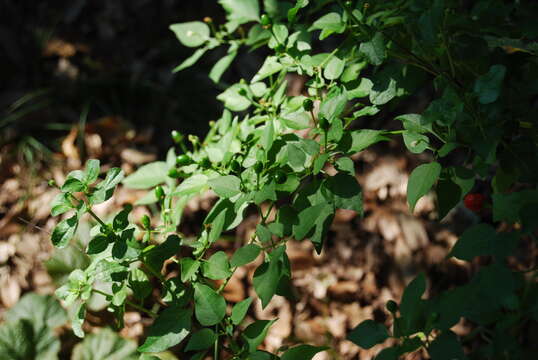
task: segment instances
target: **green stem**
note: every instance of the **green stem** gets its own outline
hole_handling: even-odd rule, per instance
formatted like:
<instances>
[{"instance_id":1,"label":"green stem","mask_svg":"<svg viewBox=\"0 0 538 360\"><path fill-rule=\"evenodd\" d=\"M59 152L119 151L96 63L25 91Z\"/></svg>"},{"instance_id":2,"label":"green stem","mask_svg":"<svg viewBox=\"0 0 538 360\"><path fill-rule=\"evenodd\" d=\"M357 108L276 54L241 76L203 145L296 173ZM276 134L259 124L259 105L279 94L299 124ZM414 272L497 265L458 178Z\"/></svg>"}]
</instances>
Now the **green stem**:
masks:
<instances>
[{"instance_id":1,"label":"green stem","mask_svg":"<svg viewBox=\"0 0 538 360\"><path fill-rule=\"evenodd\" d=\"M156 318L158 315L155 313L142 307L142 306L136 304L127 299L126 298L125 303L128 305L138 310L147 314L153 318ZM97 289L92 289L92 291L106 297L113 297L113 295L109 294Z\"/></svg>"}]
</instances>

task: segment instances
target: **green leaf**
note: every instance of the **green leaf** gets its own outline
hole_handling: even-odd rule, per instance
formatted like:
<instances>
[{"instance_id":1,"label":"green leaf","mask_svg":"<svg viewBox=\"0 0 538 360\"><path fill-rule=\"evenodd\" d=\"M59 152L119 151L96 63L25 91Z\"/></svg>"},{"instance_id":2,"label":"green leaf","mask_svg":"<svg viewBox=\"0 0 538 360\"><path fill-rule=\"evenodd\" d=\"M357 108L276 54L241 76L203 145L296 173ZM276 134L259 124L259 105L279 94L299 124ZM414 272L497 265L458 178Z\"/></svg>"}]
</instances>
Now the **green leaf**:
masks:
<instances>
[{"instance_id":1,"label":"green leaf","mask_svg":"<svg viewBox=\"0 0 538 360\"><path fill-rule=\"evenodd\" d=\"M353 154L361 151L378 142L385 141L390 141L390 138L386 137L384 131L380 130L363 129L361 130L357 130L345 133L339 143L339 149L348 154Z\"/></svg>"},{"instance_id":2,"label":"green leaf","mask_svg":"<svg viewBox=\"0 0 538 360\"><path fill-rule=\"evenodd\" d=\"M365 61L361 61L363 62L349 64L344 71L340 79L344 82L349 82L357 79L360 74L361 70L367 66L369 64Z\"/></svg>"},{"instance_id":3,"label":"green leaf","mask_svg":"<svg viewBox=\"0 0 538 360\"><path fill-rule=\"evenodd\" d=\"M51 205L51 215L53 216L57 216L62 214L70 210L76 208L72 204L70 200L70 194L61 192L54 199Z\"/></svg>"},{"instance_id":4,"label":"green leaf","mask_svg":"<svg viewBox=\"0 0 538 360\"><path fill-rule=\"evenodd\" d=\"M326 163L329 158L330 157L328 153L323 153L318 156L314 162L313 170L313 174L316 175L323 169Z\"/></svg>"},{"instance_id":5,"label":"green leaf","mask_svg":"<svg viewBox=\"0 0 538 360\"><path fill-rule=\"evenodd\" d=\"M85 171L85 175L83 181L85 184L89 185L95 182L98 178L100 170L100 161L96 159L90 159L86 162Z\"/></svg>"},{"instance_id":6,"label":"green leaf","mask_svg":"<svg viewBox=\"0 0 538 360\"><path fill-rule=\"evenodd\" d=\"M272 251L269 262L265 262L259 266L254 272L253 281L254 290L262 301L262 308L265 308L275 293L276 293L279 281L282 275L282 265L281 258L285 251L285 246L281 246Z\"/></svg>"},{"instance_id":7,"label":"green leaf","mask_svg":"<svg viewBox=\"0 0 538 360\"><path fill-rule=\"evenodd\" d=\"M206 261L202 263L202 271L205 277L215 280L224 279L231 276L230 265L228 261L227 255L223 251L219 251L214 254Z\"/></svg>"},{"instance_id":8,"label":"green leaf","mask_svg":"<svg viewBox=\"0 0 538 360\"><path fill-rule=\"evenodd\" d=\"M130 270L129 277L129 284L133 292L134 297L139 300L143 300L151 294L152 290L152 286L145 272L138 268Z\"/></svg>"},{"instance_id":9,"label":"green leaf","mask_svg":"<svg viewBox=\"0 0 538 360\"><path fill-rule=\"evenodd\" d=\"M307 158L305 152L297 145L293 143L289 143L286 147L289 167L290 166L294 171L298 172L304 170L305 164Z\"/></svg>"},{"instance_id":10,"label":"green leaf","mask_svg":"<svg viewBox=\"0 0 538 360\"><path fill-rule=\"evenodd\" d=\"M292 8L288 10L287 17L289 22L292 23L294 22L297 14L300 9L305 7L309 4L309 0L297 0L296 3L296 5Z\"/></svg>"},{"instance_id":11,"label":"green leaf","mask_svg":"<svg viewBox=\"0 0 538 360\"><path fill-rule=\"evenodd\" d=\"M339 14L335 12L331 12L323 16L314 22L308 31L318 30L322 30L322 33L320 35L320 40L322 40L333 33L344 33L346 26Z\"/></svg>"},{"instance_id":12,"label":"green leaf","mask_svg":"<svg viewBox=\"0 0 538 360\"><path fill-rule=\"evenodd\" d=\"M352 82L346 85L347 92L347 96L348 100L369 96L374 85L370 79L363 77L358 81ZM359 111L353 115L357 117L361 116ZM360 115L356 115L355 114L357 113ZM356 86L352 88L352 86ZM373 107L376 109L378 108Z\"/></svg>"},{"instance_id":13,"label":"green leaf","mask_svg":"<svg viewBox=\"0 0 538 360\"><path fill-rule=\"evenodd\" d=\"M445 331L440 335L436 337L428 348L428 352L432 360L449 360L460 359L462 360L466 358L463 351L461 344L458 339L457 335L450 331Z\"/></svg>"},{"instance_id":14,"label":"green leaf","mask_svg":"<svg viewBox=\"0 0 538 360\"><path fill-rule=\"evenodd\" d=\"M60 342L51 330L46 328L38 334L34 333L31 322L27 320L20 319L14 322L3 323L0 327L0 355L3 360L24 360L28 359L47 360L57 360L60 347Z\"/></svg>"},{"instance_id":15,"label":"green leaf","mask_svg":"<svg viewBox=\"0 0 538 360\"><path fill-rule=\"evenodd\" d=\"M222 198L230 198L240 193L241 180L237 177L233 175L228 175L224 176L220 176L216 178L212 179L208 181L209 186Z\"/></svg>"},{"instance_id":16,"label":"green leaf","mask_svg":"<svg viewBox=\"0 0 538 360\"><path fill-rule=\"evenodd\" d=\"M113 230L117 232L126 229L129 224L128 216L132 209L132 205L128 204L126 205L125 205L122 211L121 211L114 217L113 222Z\"/></svg>"},{"instance_id":17,"label":"green leaf","mask_svg":"<svg viewBox=\"0 0 538 360\"><path fill-rule=\"evenodd\" d=\"M185 339L190 332L191 328L191 322L192 312L188 309L182 309L177 307L171 306L161 312L149 330L148 335L143 345L138 348L138 351L143 352L160 352L178 344Z\"/></svg>"},{"instance_id":18,"label":"green leaf","mask_svg":"<svg viewBox=\"0 0 538 360\"><path fill-rule=\"evenodd\" d=\"M506 72L506 68L504 65L500 65L492 65L487 73L479 77L475 82L473 91L478 97L479 102L482 104L489 104L495 102L498 98L500 94L502 89L502 85Z\"/></svg>"},{"instance_id":19,"label":"green leaf","mask_svg":"<svg viewBox=\"0 0 538 360\"><path fill-rule=\"evenodd\" d=\"M159 161L144 165L139 168L132 174L128 176L123 180L123 184L128 188L137 189L145 189L150 188L165 182L167 178L168 170L168 165L164 161Z\"/></svg>"},{"instance_id":20,"label":"green leaf","mask_svg":"<svg viewBox=\"0 0 538 360\"><path fill-rule=\"evenodd\" d=\"M308 207L299 212L298 217L298 224L293 226L293 235L296 240L301 240L305 238L310 232L310 231L318 226L320 220L325 220L328 215L334 212L333 206L327 203L320 203L315 205Z\"/></svg>"},{"instance_id":21,"label":"green leaf","mask_svg":"<svg viewBox=\"0 0 538 360\"><path fill-rule=\"evenodd\" d=\"M262 66L258 71L254 77L252 78L251 83L255 83L268 77L278 72L285 67L277 60L279 59L275 56L268 56L265 60Z\"/></svg>"},{"instance_id":22,"label":"green leaf","mask_svg":"<svg viewBox=\"0 0 538 360\"><path fill-rule=\"evenodd\" d=\"M357 345L365 349L369 349L375 345L383 343L389 336L388 331L384 325L376 322L372 320L366 320L362 322L347 335L347 340L351 341Z\"/></svg>"},{"instance_id":23,"label":"green leaf","mask_svg":"<svg viewBox=\"0 0 538 360\"><path fill-rule=\"evenodd\" d=\"M209 78L215 82L215 84L219 82L221 77L231 64L235 58L237 54L237 50L233 50L237 47L231 47L227 55L221 58L212 68L209 74Z\"/></svg>"},{"instance_id":24,"label":"green leaf","mask_svg":"<svg viewBox=\"0 0 538 360\"><path fill-rule=\"evenodd\" d=\"M89 255L93 255L98 254L106 250L110 242L109 238L107 236L103 235L100 234L95 237L88 242L87 254Z\"/></svg>"},{"instance_id":25,"label":"green leaf","mask_svg":"<svg viewBox=\"0 0 538 360\"><path fill-rule=\"evenodd\" d=\"M243 320L253 300L251 297L249 297L245 299L238 303L233 306L231 316L231 320L234 325L239 325Z\"/></svg>"},{"instance_id":26,"label":"green leaf","mask_svg":"<svg viewBox=\"0 0 538 360\"><path fill-rule=\"evenodd\" d=\"M242 111L247 109L251 104L250 100L245 96L244 96L239 93L241 89L243 89L242 85L237 84L227 88L227 89L223 92L217 96L217 100L224 102L224 106L229 109L233 111Z\"/></svg>"},{"instance_id":27,"label":"green leaf","mask_svg":"<svg viewBox=\"0 0 538 360\"><path fill-rule=\"evenodd\" d=\"M75 192L79 192L84 191L86 185L80 180L75 178L67 178L63 185L62 184L61 191L71 193Z\"/></svg>"},{"instance_id":28,"label":"green leaf","mask_svg":"<svg viewBox=\"0 0 538 360\"><path fill-rule=\"evenodd\" d=\"M195 315L198 321L204 326L209 326L217 324L224 318L226 311L226 302L224 298L210 287L199 283L195 283L194 286Z\"/></svg>"},{"instance_id":29,"label":"green leaf","mask_svg":"<svg viewBox=\"0 0 538 360\"><path fill-rule=\"evenodd\" d=\"M324 70L324 77L329 80L334 80L339 78L343 71L345 66L345 61L341 59L336 56L333 56L329 61L325 67Z\"/></svg>"},{"instance_id":30,"label":"green leaf","mask_svg":"<svg viewBox=\"0 0 538 360\"><path fill-rule=\"evenodd\" d=\"M120 360L124 359L129 360L139 359L136 350L137 346L135 341L122 338L115 332L107 328L103 328L96 333L90 335L85 338L84 341L76 345L73 350L71 360Z\"/></svg>"},{"instance_id":31,"label":"green leaf","mask_svg":"<svg viewBox=\"0 0 538 360\"><path fill-rule=\"evenodd\" d=\"M62 249L56 249L48 260L44 262L47 271L56 283L60 284L65 282L69 274L76 269L85 269L90 263L90 259L86 254L81 246L75 242Z\"/></svg>"},{"instance_id":32,"label":"green leaf","mask_svg":"<svg viewBox=\"0 0 538 360\"><path fill-rule=\"evenodd\" d=\"M386 52L383 34L381 32L377 32L370 41L361 43L359 50L359 53L363 55L367 59L369 63L376 66L381 65L386 57Z\"/></svg>"},{"instance_id":33,"label":"green leaf","mask_svg":"<svg viewBox=\"0 0 538 360\"><path fill-rule=\"evenodd\" d=\"M325 187L330 193L333 199L334 205L338 208L357 211L357 213L362 214L363 210L362 201L362 191L355 177L351 175L342 173L338 173L337 175L326 178Z\"/></svg>"},{"instance_id":34,"label":"green leaf","mask_svg":"<svg viewBox=\"0 0 538 360\"><path fill-rule=\"evenodd\" d=\"M410 152L417 154L424 152L429 146L429 138L425 135L418 133L410 131L406 131L402 134L405 145Z\"/></svg>"},{"instance_id":35,"label":"green leaf","mask_svg":"<svg viewBox=\"0 0 538 360\"><path fill-rule=\"evenodd\" d=\"M252 243L244 246L236 250L231 259L230 263L232 267L237 267L245 265L255 260L258 256L261 250L261 248L257 245Z\"/></svg>"},{"instance_id":36,"label":"green leaf","mask_svg":"<svg viewBox=\"0 0 538 360\"><path fill-rule=\"evenodd\" d=\"M78 226L78 220L77 215L73 215L73 216L67 219L60 221L53 230L53 232L51 236L51 240L54 246L58 248L63 248L67 246L72 237L73 237Z\"/></svg>"},{"instance_id":37,"label":"green leaf","mask_svg":"<svg viewBox=\"0 0 538 360\"><path fill-rule=\"evenodd\" d=\"M441 170L441 165L435 161L430 163L420 165L413 170L409 178L407 188L407 199L412 213L418 200L423 196L428 193L439 177Z\"/></svg>"},{"instance_id":38,"label":"green leaf","mask_svg":"<svg viewBox=\"0 0 538 360\"><path fill-rule=\"evenodd\" d=\"M345 92L340 92L336 91L327 96L322 102L320 106L319 115L325 117L330 123L336 118L340 116L344 110L347 103L347 96Z\"/></svg>"},{"instance_id":39,"label":"green leaf","mask_svg":"<svg viewBox=\"0 0 538 360\"><path fill-rule=\"evenodd\" d=\"M373 80L374 85L371 89L369 95L370 102L374 105L382 105L387 103L395 97L399 95L398 90L398 80L401 80L401 76L398 75L393 68L384 68L381 72L377 73L375 78Z\"/></svg>"},{"instance_id":40,"label":"green leaf","mask_svg":"<svg viewBox=\"0 0 538 360\"><path fill-rule=\"evenodd\" d=\"M289 32L286 26L282 24L274 24L272 27L272 32L277 44L285 44L287 37L288 39Z\"/></svg>"},{"instance_id":41,"label":"green leaf","mask_svg":"<svg viewBox=\"0 0 538 360\"><path fill-rule=\"evenodd\" d=\"M179 252L181 243L181 239L176 235L169 235L165 241L148 251L144 253L145 261L154 271L160 272L162 268L164 261L175 255Z\"/></svg>"},{"instance_id":42,"label":"green leaf","mask_svg":"<svg viewBox=\"0 0 538 360\"><path fill-rule=\"evenodd\" d=\"M329 347L321 346L314 346L303 344L304 345L299 345L289 349L285 351L280 360L294 360L298 359L305 360L310 360L318 353L329 349Z\"/></svg>"},{"instance_id":43,"label":"green leaf","mask_svg":"<svg viewBox=\"0 0 538 360\"><path fill-rule=\"evenodd\" d=\"M425 291L426 287L426 279L424 273L420 273L417 277L408 284L403 293L400 308L400 313L403 319L404 333L409 334L414 332L417 319L421 316L421 297Z\"/></svg>"},{"instance_id":44,"label":"green leaf","mask_svg":"<svg viewBox=\"0 0 538 360\"><path fill-rule=\"evenodd\" d=\"M223 211L216 216L214 220L211 224L211 227L208 236L208 242L211 244L215 242L219 239L221 234L224 229L226 218L226 212Z\"/></svg>"},{"instance_id":45,"label":"green leaf","mask_svg":"<svg viewBox=\"0 0 538 360\"><path fill-rule=\"evenodd\" d=\"M208 25L202 22L198 21L194 21L190 22L180 23L170 25L169 28L176 36L183 45L189 47L197 47L203 44L210 39L210 30Z\"/></svg>"},{"instance_id":46,"label":"green leaf","mask_svg":"<svg viewBox=\"0 0 538 360\"><path fill-rule=\"evenodd\" d=\"M192 335L187 344L185 351L190 351L203 350L207 349L213 345L217 339L217 336L214 331L208 328L203 328Z\"/></svg>"},{"instance_id":47,"label":"green leaf","mask_svg":"<svg viewBox=\"0 0 538 360\"><path fill-rule=\"evenodd\" d=\"M437 185L436 190L437 199L438 207L438 216L439 220L443 219L449 212L452 209L460 202L461 198L461 189L459 186L449 179L445 180L440 180Z\"/></svg>"},{"instance_id":48,"label":"green leaf","mask_svg":"<svg viewBox=\"0 0 538 360\"><path fill-rule=\"evenodd\" d=\"M257 224L255 233L261 243L266 243L270 242L272 238L272 234L270 230L265 225L261 224Z\"/></svg>"},{"instance_id":49,"label":"green leaf","mask_svg":"<svg viewBox=\"0 0 538 360\"><path fill-rule=\"evenodd\" d=\"M254 198L254 202L257 206L258 205L265 201L270 200L275 201L277 200L276 187L275 181L272 181L268 183L265 183L261 189L255 193Z\"/></svg>"},{"instance_id":50,"label":"green leaf","mask_svg":"<svg viewBox=\"0 0 538 360\"><path fill-rule=\"evenodd\" d=\"M376 355L375 360L398 360L399 358L400 352L400 348L397 346L391 346L393 347L386 348L381 351Z\"/></svg>"},{"instance_id":51,"label":"green leaf","mask_svg":"<svg viewBox=\"0 0 538 360\"><path fill-rule=\"evenodd\" d=\"M250 354L256 351L258 346L262 343L266 336L268 331L271 326L276 320L274 320L258 320L251 324L243 331L242 336L245 341L247 345L247 350Z\"/></svg>"},{"instance_id":52,"label":"green leaf","mask_svg":"<svg viewBox=\"0 0 538 360\"><path fill-rule=\"evenodd\" d=\"M272 120L269 120L265 125L263 129L262 135L260 138L260 144L265 151L269 151L273 145L273 143L275 140L275 127Z\"/></svg>"},{"instance_id":53,"label":"green leaf","mask_svg":"<svg viewBox=\"0 0 538 360\"><path fill-rule=\"evenodd\" d=\"M181 276L181 280L182 282L186 282L192 280L193 280L194 276L198 270L200 266L200 262L196 260L189 257L184 257L180 259Z\"/></svg>"},{"instance_id":54,"label":"green leaf","mask_svg":"<svg viewBox=\"0 0 538 360\"><path fill-rule=\"evenodd\" d=\"M493 205L493 221L506 221L512 223L520 221L519 216L522 208L527 204L538 203L538 190L529 190L531 189L510 193L496 193L492 195Z\"/></svg>"},{"instance_id":55,"label":"green leaf","mask_svg":"<svg viewBox=\"0 0 538 360\"><path fill-rule=\"evenodd\" d=\"M486 255L492 255L492 248L497 234L494 228L487 224L478 224L466 230L461 236L451 250L450 255L462 260L471 261L475 256Z\"/></svg>"},{"instance_id":56,"label":"green leaf","mask_svg":"<svg viewBox=\"0 0 538 360\"><path fill-rule=\"evenodd\" d=\"M270 262L266 262L262 264L255 270L253 278L253 285L256 292L262 302L262 307L265 308L269 302L276 292L277 288L281 275L281 268L279 260L271 260Z\"/></svg>"},{"instance_id":57,"label":"green leaf","mask_svg":"<svg viewBox=\"0 0 538 360\"><path fill-rule=\"evenodd\" d=\"M199 192L203 190L207 186L208 178L206 175L200 174L196 174L184 180L175 190L171 195L174 196L184 196L194 194Z\"/></svg>"},{"instance_id":58,"label":"green leaf","mask_svg":"<svg viewBox=\"0 0 538 360\"><path fill-rule=\"evenodd\" d=\"M54 329L65 324L68 320L66 312L55 298L49 295L40 295L33 293L27 293L10 309L4 315L5 320L9 322L14 322L23 319L30 321L34 330L34 334L38 334L46 328Z\"/></svg>"},{"instance_id":59,"label":"green leaf","mask_svg":"<svg viewBox=\"0 0 538 360\"><path fill-rule=\"evenodd\" d=\"M107 200L112 197L115 186L123 180L124 176L123 170L119 168L111 168L107 173L105 180L104 180L96 186L94 192L88 196L91 205L98 204L103 202Z\"/></svg>"},{"instance_id":60,"label":"green leaf","mask_svg":"<svg viewBox=\"0 0 538 360\"><path fill-rule=\"evenodd\" d=\"M231 21L238 22L236 23L240 24L246 23L252 21L259 21L259 5L257 0L219 0L219 4L225 9L228 14L227 18Z\"/></svg>"},{"instance_id":61,"label":"green leaf","mask_svg":"<svg viewBox=\"0 0 538 360\"><path fill-rule=\"evenodd\" d=\"M282 115L281 119L285 126L292 129L296 130L300 130L309 128L311 121L311 117L308 113L303 110L299 110L297 111Z\"/></svg>"},{"instance_id":62,"label":"green leaf","mask_svg":"<svg viewBox=\"0 0 538 360\"><path fill-rule=\"evenodd\" d=\"M208 49L204 47L204 48L197 49L191 56L186 59L179 65L172 70L173 73L175 73L183 70L192 66L206 53Z\"/></svg>"},{"instance_id":63,"label":"green leaf","mask_svg":"<svg viewBox=\"0 0 538 360\"><path fill-rule=\"evenodd\" d=\"M75 335L80 338L83 338L85 334L83 330L82 329L82 325L84 321L86 313L86 304L84 303L80 303L79 305L75 307L73 312L69 315L71 315L71 323L72 329Z\"/></svg>"}]
</instances>

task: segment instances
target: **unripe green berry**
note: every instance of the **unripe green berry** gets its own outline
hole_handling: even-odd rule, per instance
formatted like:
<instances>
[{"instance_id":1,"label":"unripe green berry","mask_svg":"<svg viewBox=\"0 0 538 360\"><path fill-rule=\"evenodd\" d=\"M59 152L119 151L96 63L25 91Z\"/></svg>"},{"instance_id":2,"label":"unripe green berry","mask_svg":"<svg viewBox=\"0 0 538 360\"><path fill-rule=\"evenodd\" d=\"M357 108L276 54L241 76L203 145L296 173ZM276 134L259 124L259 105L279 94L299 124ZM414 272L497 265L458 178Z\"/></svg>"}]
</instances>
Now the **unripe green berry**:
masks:
<instances>
[{"instance_id":1,"label":"unripe green berry","mask_svg":"<svg viewBox=\"0 0 538 360\"><path fill-rule=\"evenodd\" d=\"M172 130L171 135L171 136L173 140L176 144L181 142L182 138L183 140L183 135L179 132L175 130Z\"/></svg>"},{"instance_id":2,"label":"unripe green berry","mask_svg":"<svg viewBox=\"0 0 538 360\"><path fill-rule=\"evenodd\" d=\"M392 300L388 300L386 304L386 309L390 312L394 314L394 313L398 311L398 304L394 301Z\"/></svg>"},{"instance_id":3,"label":"unripe green berry","mask_svg":"<svg viewBox=\"0 0 538 360\"><path fill-rule=\"evenodd\" d=\"M275 47L275 51L278 53L282 53L285 52L286 48L283 44L279 44Z\"/></svg>"},{"instance_id":4,"label":"unripe green berry","mask_svg":"<svg viewBox=\"0 0 538 360\"><path fill-rule=\"evenodd\" d=\"M178 155L176 158L176 166L184 166L189 165L193 163L193 161L191 157L185 154L181 154L183 155Z\"/></svg>"},{"instance_id":5,"label":"unripe green berry","mask_svg":"<svg viewBox=\"0 0 538 360\"><path fill-rule=\"evenodd\" d=\"M263 170L264 166L262 162L256 162L254 165L254 171L258 174L260 174Z\"/></svg>"},{"instance_id":6,"label":"unripe green berry","mask_svg":"<svg viewBox=\"0 0 538 360\"><path fill-rule=\"evenodd\" d=\"M160 200L160 199L164 198L165 194L163 189L159 184L154 190L154 191L156 198Z\"/></svg>"},{"instance_id":7,"label":"unripe green berry","mask_svg":"<svg viewBox=\"0 0 538 360\"><path fill-rule=\"evenodd\" d=\"M305 111L312 111L314 107L313 101L309 98L306 98L303 102L302 106Z\"/></svg>"},{"instance_id":8,"label":"unripe green berry","mask_svg":"<svg viewBox=\"0 0 538 360\"><path fill-rule=\"evenodd\" d=\"M238 93L240 94L238 95L245 96L247 95L247 91L243 88L241 88Z\"/></svg>"},{"instance_id":9,"label":"unripe green berry","mask_svg":"<svg viewBox=\"0 0 538 360\"><path fill-rule=\"evenodd\" d=\"M198 164L201 168L206 169L210 168L212 165L210 159L206 157L205 157L199 161Z\"/></svg>"},{"instance_id":10,"label":"unripe green berry","mask_svg":"<svg viewBox=\"0 0 538 360\"><path fill-rule=\"evenodd\" d=\"M262 26L270 26L272 22L270 17L266 14L263 14L261 17L261 21L260 21Z\"/></svg>"},{"instance_id":11,"label":"unripe green berry","mask_svg":"<svg viewBox=\"0 0 538 360\"><path fill-rule=\"evenodd\" d=\"M143 215L141 219L141 223L144 229L149 229L151 224L150 221L150 219L148 215Z\"/></svg>"},{"instance_id":12,"label":"unripe green berry","mask_svg":"<svg viewBox=\"0 0 538 360\"><path fill-rule=\"evenodd\" d=\"M238 173L239 173L241 169L241 165L237 160L233 160L230 164L230 168L233 172Z\"/></svg>"},{"instance_id":13,"label":"unripe green berry","mask_svg":"<svg viewBox=\"0 0 538 360\"><path fill-rule=\"evenodd\" d=\"M281 170L277 170L274 175L275 182L278 184L282 184L286 182L287 176L285 172Z\"/></svg>"},{"instance_id":14,"label":"unripe green berry","mask_svg":"<svg viewBox=\"0 0 538 360\"><path fill-rule=\"evenodd\" d=\"M323 130L327 130L328 129L330 125L328 121L325 117L320 115L318 121L319 121L319 125Z\"/></svg>"},{"instance_id":15,"label":"unripe green berry","mask_svg":"<svg viewBox=\"0 0 538 360\"><path fill-rule=\"evenodd\" d=\"M178 169L174 167L175 168L171 168L168 172L168 177L176 179L181 177L181 173Z\"/></svg>"}]
</instances>

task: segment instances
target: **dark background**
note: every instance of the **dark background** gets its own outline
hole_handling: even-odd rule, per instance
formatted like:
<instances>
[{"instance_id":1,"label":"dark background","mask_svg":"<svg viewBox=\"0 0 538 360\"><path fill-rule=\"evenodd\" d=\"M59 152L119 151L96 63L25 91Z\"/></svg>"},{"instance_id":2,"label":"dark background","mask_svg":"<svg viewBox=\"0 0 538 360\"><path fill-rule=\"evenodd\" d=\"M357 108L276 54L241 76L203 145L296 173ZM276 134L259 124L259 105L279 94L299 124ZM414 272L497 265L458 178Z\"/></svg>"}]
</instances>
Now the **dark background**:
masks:
<instances>
[{"instance_id":1,"label":"dark background","mask_svg":"<svg viewBox=\"0 0 538 360\"><path fill-rule=\"evenodd\" d=\"M30 157L58 151L59 141L73 126L82 122L89 124L105 117L119 117L137 129L151 128L151 142L157 146L160 156L171 145L170 130L174 129L203 136L207 129L207 122L219 118L223 106L214 98L227 83L252 76L259 65L252 55L241 54L224 76L220 88L207 77L211 66L226 52L224 47L207 53L195 66L174 75L171 70L193 53L194 49L183 47L168 28L173 23L198 20L210 15L218 23L224 23L224 13L216 0L125 0L121 1L83 0L62 1L0 0L0 77L2 81L0 96L0 145L11 154L23 151L33 153Z\"/></svg>"}]
</instances>

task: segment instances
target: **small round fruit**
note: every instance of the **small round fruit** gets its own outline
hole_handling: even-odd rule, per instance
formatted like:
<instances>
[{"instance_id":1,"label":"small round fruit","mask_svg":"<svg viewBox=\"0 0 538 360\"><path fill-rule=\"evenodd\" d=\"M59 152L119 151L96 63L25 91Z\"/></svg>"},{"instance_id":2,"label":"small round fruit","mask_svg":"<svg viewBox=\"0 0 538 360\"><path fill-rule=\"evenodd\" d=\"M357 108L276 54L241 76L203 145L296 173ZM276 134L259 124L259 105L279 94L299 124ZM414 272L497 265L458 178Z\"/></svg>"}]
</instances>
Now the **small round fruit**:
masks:
<instances>
[{"instance_id":1,"label":"small round fruit","mask_svg":"<svg viewBox=\"0 0 538 360\"><path fill-rule=\"evenodd\" d=\"M145 215L142 216L141 220L141 224L142 224L144 229L149 229L150 227L150 220L149 216L145 214Z\"/></svg>"},{"instance_id":2,"label":"small round fruit","mask_svg":"<svg viewBox=\"0 0 538 360\"><path fill-rule=\"evenodd\" d=\"M485 198L484 195L477 193L470 193L472 194L467 194L464 199L464 203L467 208L474 212L478 212L482 209Z\"/></svg>"},{"instance_id":3,"label":"small round fruit","mask_svg":"<svg viewBox=\"0 0 538 360\"><path fill-rule=\"evenodd\" d=\"M319 119L319 125L322 129L326 130L328 129L330 125L328 121L325 117L320 115L318 121Z\"/></svg>"},{"instance_id":4,"label":"small round fruit","mask_svg":"<svg viewBox=\"0 0 538 360\"><path fill-rule=\"evenodd\" d=\"M233 172L238 173L241 171L241 165L237 160L233 160L230 164L230 168Z\"/></svg>"},{"instance_id":5,"label":"small round fruit","mask_svg":"<svg viewBox=\"0 0 538 360\"><path fill-rule=\"evenodd\" d=\"M175 130L172 130L171 135L172 138L175 143L180 143L183 138L182 134L179 132Z\"/></svg>"},{"instance_id":6,"label":"small round fruit","mask_svg":"<svg viewBox=\"0 0 538 360\"><path fill-rule=\"evenodd\" d=\"M212 165L210 159L206 157L205 157L199 161L198 164L201 168L206 169L210 168Z\"/></svg>"},{"instance_id":7,"label":"small round fruit","mask_svg":"<svg viewBox=\"0 0 538 360\"><path fill-rule=\"evenodd\" d=\"M388 300L386 304L386 308L389 312L394 313L398 310L398 304L394 301L392 300Z\"/></svg>"},{"instance_id":8,"label":"small round fruit","mask_svg":"<svg viewBox=\"0 0 538 360\"><path fill-rule=\"evenodd\" d=\"M275 47L275 51L278 53L282 53L285 52L286 48L285 45L281 44L279 44Z\"/></svg>"},{"instance_id":9,"label":"small round fruit","mask_svg":"<svg viewBox=\"0 0 538 360\"><path fill-rule=\"evenodd\" d=\"M303 102L302 106L305 111L312 111L314 107L313 101L309 98L306 98Z\"/></svg>"},{"instance_id":10,"label":"small round fruit","mask_svg":"<svg viewBox=\"0 0 538 360\"><path fill-rule=\"evenodd\" d=\"M171 168L168 172L168 177L176 179L183 177L180 175L182 175L180 171L176 168L174 167L175 168Z\"/></svg>"},{"instance_id":11,"label":"small round fruit","mask_svg":"<svg viewBox=\"0 0 538 360\"><path fill-rule=\"evenodd\" d=\"M262 162L256 162L254 165L254 170L257 174L261 174L262 170L263 172L264 166Z\"/></svg>"},{"instance_id":12,"label":"small round fruit","mask_svg":"<svg viewBox=\"0 0 538 360\"><path fill-rule=\"evenodd\" d=\"M162 199L165 195L163 188L161 186L157 186L154 190L155 195L157 198L158 199Z\"/></svg>"},{"instance_id":13,"label":"small round fruit","mask_svg":"<svg viewBox=\"0 0 538 360\"><path fill-rule=\"evenodd\" d=\"M178 155L176 158L176 166L184 166L189 165L193 163L193 161L191 157L185 154L181 154L183 155Z\"/></svg>"},{"instance_id":14,"label":"small round fruit","mask_svg":"<svg viewBox=\"0 0 538 360\"><path fill-rule=\"evenodd\" d=\"M248 94L247 93L246 89L242 88L238 91L239 95L240 95L244 97Z\"/></svg>"},{"instance_id":15,"label":"small round fruit","mask_svg":"<svg viewBox=\"0 0 538 360\"><path fill-rule=\"evenodd\" d=\"M285 172L281 170L277 170L274 176L275 182L278 184L282 184L286 182L287 178L287 176Z\"/></svg>"},{"instance_id":16,"label":"small round fruit","mask_svg":"<svg viewBox=\"0 0 538 360\"><path fill-rule=\"evenodd\" d=\"M261 17L261 21L260 21L262 26L267 26L271 25L271 21L272 22L270 18L267 14L263 14Z\"/></svg>"}]
</instances>

